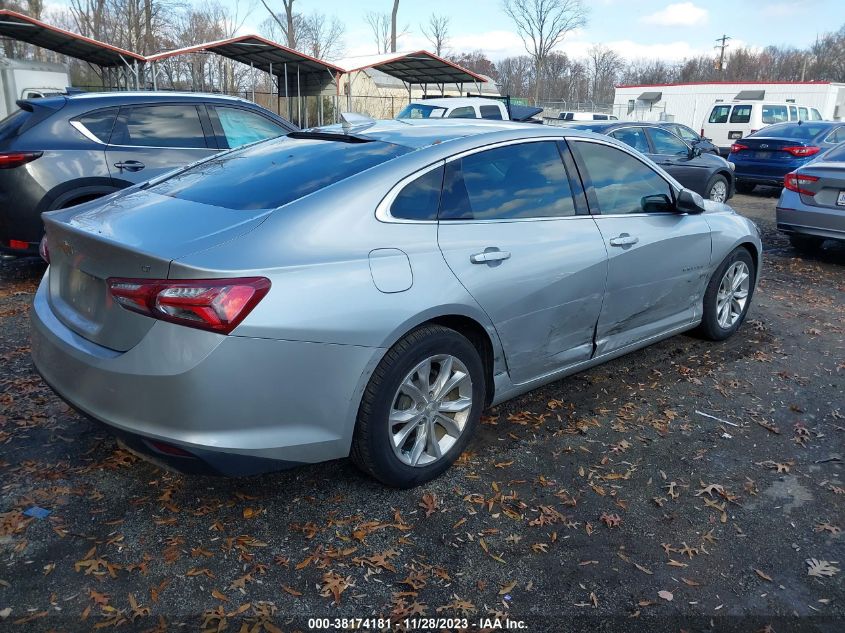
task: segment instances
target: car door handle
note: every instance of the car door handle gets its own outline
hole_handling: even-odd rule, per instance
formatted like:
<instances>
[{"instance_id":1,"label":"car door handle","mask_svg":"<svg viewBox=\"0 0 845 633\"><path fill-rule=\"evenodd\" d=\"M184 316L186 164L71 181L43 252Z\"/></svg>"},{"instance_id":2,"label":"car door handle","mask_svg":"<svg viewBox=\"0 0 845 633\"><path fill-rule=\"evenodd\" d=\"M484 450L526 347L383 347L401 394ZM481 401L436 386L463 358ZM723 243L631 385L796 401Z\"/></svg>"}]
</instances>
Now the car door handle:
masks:
<instances>
[{"instance_id":1,"label":"car door handle","mask_svg":"<svg viewBox=\"0 0 845 633\"><path fill-rule=\"evenodd\" d=\"M632 236L624 234L617 237L610 239L610 245L619 247L630 246L637 244L639 240L637 237Z\"/></svg>"},{"instance_id":2,"label":"car door handle","mask_svg":"<svg viewBox=\"0 0 845 633\"><path fill-rule=\"evenodd\" d=\"M493 262L499 262L511 258L511 253L507 251L502 251L496 248L487 248L484 252L472 254L470 258L471 263L476 264L481 264Z\"/></svg>"},{"instance_id":3,"label":"car door handle","mask_svg":"<svg viewBox=\"0 0 845 633\"><path fill-rule=\"evenodd\" d=\"M134 160L129 160L122 162L118 162L113 165L120 170L126 170L132 172L137 172L142 170L146 167L144 164L138 161Z\"/></svg>"}]
</instances>

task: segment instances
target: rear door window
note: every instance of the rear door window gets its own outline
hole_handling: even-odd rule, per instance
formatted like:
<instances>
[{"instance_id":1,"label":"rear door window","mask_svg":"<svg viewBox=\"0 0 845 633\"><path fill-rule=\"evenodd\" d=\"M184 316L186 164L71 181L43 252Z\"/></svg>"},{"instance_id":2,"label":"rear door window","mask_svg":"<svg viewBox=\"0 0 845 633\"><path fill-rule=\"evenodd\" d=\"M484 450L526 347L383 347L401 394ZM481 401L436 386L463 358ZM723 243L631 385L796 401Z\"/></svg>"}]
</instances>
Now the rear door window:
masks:
<instances>
[{"instance_id":1,"label":"rear door window","mask_svg":"<svg viewBox=\"0 0 845 633\"><path fill-rule=\"evenodd\" d=\"M288 130L271 120L259 114L242 108L217 105L215 108L228 148L236 148L254 142L264 140L285 134Z\"/></svg>"},{"instance_id":2,"label":"rear door window","mask_svg":"<svg viewBox=\"0 0 845 633\"><path fill-rule=\"evenodd\" d=\"M797 107L795 106L789 106L789 120L792 121L797 121L798 119Z\"/></svg>"},{"instance_id":3,"label":"rear door window","mask_svg":"<svg viewBox=\"0 0 845 633\"><path fill-rule=\"evenodd\" d=\"M696 142L701 141L701 136L691 129L685 126L681 125L675 125L672 131L674 132L683 139L688 142Z\"/></svg>"},{"instance_id":4,"label":"rear door window","mask_svg":"<svg viewBox=\"0 0 845 633\"><path fill-rule=\"evenodd\" d=\"M730 117L730 123L747 123L750 121L753 105L738 105L733 107Z\"/></svg>"},{"instance_id":5,"label":"rear door window","mask_svg":"<svg viewBox=\"0 0 845 633\"><path fill-rule=\"evenodd\" d=\"M810 120L816 121L818 120L822 120L823 118L818 110L814 108L810 108Z\"/></svg>"},{"instance_id":6,"label":"rear door window","mask_svg":"<svg viewBox=\"0 0 845 633\"><path fill-rule=\"evenodd\" d=\"M608 116L604 114L593 114L593 120L608 120Z\"/></svg>"},{"instance_id":7,"label":"rear door window","mask_svg":"<svg viewBox=\"0 0 845 633\"><path fill-rule=\"evenodd\" d=\"M493 105L481 105L480 108L481 117L484 119L497 120L502 120L501 110L499 106Z\"/></svg>"},{"instance_id":8,"label":"rear door window","mask_svg":"<svg viewBox=\"0 0 845 633\"><path fill-rule=\"evenodd\" d=\"M108 143L119 109L115 107L103 109L87 113L74 119L80 124L93 136L103 143Z\"/></svg>"},{"instance_id":9,"label":"rear door window","mask_svg":"<svg viewBox=\"0 0 845 633\"><path fill-rule=\"evenodd\" d=\"M715 106L711 112L708 122L711 123L727 123L729 114L732 106L726 105L719 105Z\"/></svg>"},{"instance_id":10,"label":"rear door window","mask_svg":"<svg viewBox=\"0 0 845 633\"><path fill-rule=\"evenodd\" d=\"M784 122L788 121L788 110L787 106L779 105L762 105L762 121L765 125Z\"/></svg>"},{"instance_id":11,"label":"rear door window","mask_svg":"<svg viewBox=\"0 0 845 633\"><path fill-rule=\"evenodd\" d=\"M458 107L454 109L449 113L448 118L477 118L474 108L471 106L466 106L462 107Z\"/></svg>"},{"instance_id":12,"label":"rear door window","mask_svg":"<svg viewBox=\"0 0 845 633\"><path fill-rule=\"evenodd\" d=\"M421 221L436 220L439 206L443 179L443 166L441 165L423 174L404 187L395 198L390 208L390 215L394 218Z\"/></svg>"},{"instance_id":13,"label":"rear door window","mask_svg":"<svg viewBox=\"0 0 845 633\"><path fill-rule=\"evenodd\" d=\"M509 145L475 153L446 164L440 208L439 220L505 220L527 218L567 217L575 215L575 207L569 180L557 144L553 140Z\"/></svg>"},{"instance_id":14,"label":"rear door window","mask_svg":"<svg viewBox=\"0 0 845 633\"><path fill-rule=\"evenodd\" d=\"M808 120L808 109L805 107L799 107L799 116L800 120L804 121Z\"/></svg>"},{"instance_id":15,"label":"rear door window","mask_svg":"<svg viewBox=\"0 0 845 633\"><path fill-rule=\"evenodd\" d=\"M635 149L643 153L650 153L650 149L645 132L642 127L635 127L631 128L626 128L613 131L610 135Z\"/></svg>"},{"instance_id":16,"label":"rear door window","mask_svg":"<svg viewBox=\"0 0 845 633\"><path fill-rule=\"evenodd\" d=\"M115 126L110 141L111 145L123 145L145 147L184 148L204 148L208 147L197 107L193 105L176 104L132 107L124 118L123 110Z\"/></svg>"},{"instance_id":17,"label":"rear door window","mask_svg":"<svg viewBox=\"0 0 845 633\"><path fill-rule=\"evenodd\" d=\"M825 138L825 142L830 143L838 143L845 142L845 126L839 127L834 130Z\"/></svg>"},{"instance_id":18,"label":"rear door window","mask_svg":"<svg viewBox=\"0 0 845 633\"><path fill-rule=\"evenodd\" d=\"M687 156L688 152L688 146L679 138L673 134L665 130L658 128L650 128L649 132L654 148L656 154Z\"/></svg>"},{"instance_id":19,"label":"rear door window","mask_svg":"<svg viewBox=\"0 0 845 633\"><path fill-rule=\"evenodd\" d=\"M152 187L151 191L177 198L237 210L273 209L334 184L363 171L410 151L407 147L377 141L357 143L311 138L285 136L216 157L183 171Z\"/></svg>"}]
</instances>

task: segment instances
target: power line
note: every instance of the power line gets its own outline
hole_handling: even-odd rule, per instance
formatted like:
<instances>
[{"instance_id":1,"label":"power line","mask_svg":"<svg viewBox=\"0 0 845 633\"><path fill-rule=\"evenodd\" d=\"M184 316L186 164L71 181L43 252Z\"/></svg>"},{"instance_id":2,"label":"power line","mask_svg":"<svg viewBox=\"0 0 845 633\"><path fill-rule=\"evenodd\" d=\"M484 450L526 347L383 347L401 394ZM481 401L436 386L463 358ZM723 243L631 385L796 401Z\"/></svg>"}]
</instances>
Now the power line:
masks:
<instances>
[{"instance_id":1,"label":"power line","mask_svg":"<svg viewBox=\"0 0 845 633\"><path fill-rule=\"evenodd\" d=\"M716 39L715 42L721 42L721 44L713 47L720 50L719 58L716 64L716 70L722 73L725 69L725 51L728 46L727 41L733 38L723 34L721 37Z\"/></svg>"}]
</instances>

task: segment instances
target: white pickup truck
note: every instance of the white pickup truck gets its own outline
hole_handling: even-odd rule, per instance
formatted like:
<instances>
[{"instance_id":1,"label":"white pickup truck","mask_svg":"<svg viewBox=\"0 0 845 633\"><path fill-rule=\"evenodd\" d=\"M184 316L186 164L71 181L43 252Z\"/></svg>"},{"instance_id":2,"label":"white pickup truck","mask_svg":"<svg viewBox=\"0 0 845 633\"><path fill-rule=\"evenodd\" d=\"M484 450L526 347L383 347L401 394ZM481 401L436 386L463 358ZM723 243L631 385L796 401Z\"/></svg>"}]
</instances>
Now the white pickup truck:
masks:
<instances>
[{"instance_id":1,"label":"white pickup truck","mask_svg":"<svg viewBox=\"0 0 845 633\"><path fill-rule=\"evenodd\" d=\"M17 109L16 102L21 99L36 98L63 93L70 84L70 80L66 67L60 64L51 63L28 60L19 60L0 57L0 121Z\"/></svg>"},{"instance_id":2,"label":"white pickup truck","mask_svg":"<svg viewBox=\"0 0 845 633\"><path fill-rule=\"evenodd\" d=\"M504 100L475 97L442 97L411 101L395 118L400 119L445 118L503 120L540 123L542 121L532 118L542 112L542 108L512 104L508 98Z\"/></svg>"}]
</instances>

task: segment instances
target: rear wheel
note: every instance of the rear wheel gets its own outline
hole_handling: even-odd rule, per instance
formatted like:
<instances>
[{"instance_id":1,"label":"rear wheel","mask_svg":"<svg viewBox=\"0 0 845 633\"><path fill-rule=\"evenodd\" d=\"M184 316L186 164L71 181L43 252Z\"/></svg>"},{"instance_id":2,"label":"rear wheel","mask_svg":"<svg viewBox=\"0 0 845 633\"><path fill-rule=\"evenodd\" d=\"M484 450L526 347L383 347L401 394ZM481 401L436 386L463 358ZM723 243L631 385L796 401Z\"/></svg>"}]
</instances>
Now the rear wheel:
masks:
<instances>
[{"instance_id":1,"label":"rear wheel","mask_svg":"<svg viewBox=\"0 0 845 633\"><path fill-rule=\"evenodd\" d=\"M752 193L756 185L752 183L740 181L737 181L735 187L737 192L741 194L748 194Z\"/></svg>"},{"instance_id":2,"label":"rear wheel","mask_svg":"<svg viewBox=\"0 0 845 633\"><path fill-rule=\"evenodd\" d=\"M706 196L709 200L722 203L726 202L728 198L729 188L728 181L724 176L717 174L710 181L706 190Z\"/></svg>"},{"instance_id":3,"label":"rear wheel","mask_svg":"<svg viewBox=\"0 0 845 633\"><path fill-rule=\"evenodd\" d=\"M791 245L798 251L806 253L811 253L816 251L820 248L825 239L814 236L795 234L791 234L789 238Z\"/></svg>"},{"instance_id":4,"label":"rear wheel","mask_svg":"<svg viewBox=\"0 0 845 633\"><path fill-rule=\"evenodd\" d=\"M737 331L747 315L753 293L755 274L755 266L752 256L745 248L739 247L730 254L719 267L709 282L704 296L702 321L698 331L705 338L715 341L725 340Z\"/></svg>"},{"instance_id":5,"label":"rear wheel","mask_svg":"<svg viewBox=\"0 0 845 633\"><path fill-rule=\"evenodd\" d=\"M431 480L446 470L463 451L477 428L485 399L485 383L482 362L478 352L470 342L456 331L440 326L424 326L408 334L390 349L375 370L362 398L350 455L358 467L386 485L399 488L409 488Z\"/></svg>"}]
</instances>

